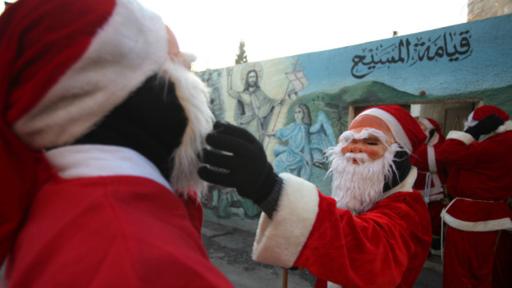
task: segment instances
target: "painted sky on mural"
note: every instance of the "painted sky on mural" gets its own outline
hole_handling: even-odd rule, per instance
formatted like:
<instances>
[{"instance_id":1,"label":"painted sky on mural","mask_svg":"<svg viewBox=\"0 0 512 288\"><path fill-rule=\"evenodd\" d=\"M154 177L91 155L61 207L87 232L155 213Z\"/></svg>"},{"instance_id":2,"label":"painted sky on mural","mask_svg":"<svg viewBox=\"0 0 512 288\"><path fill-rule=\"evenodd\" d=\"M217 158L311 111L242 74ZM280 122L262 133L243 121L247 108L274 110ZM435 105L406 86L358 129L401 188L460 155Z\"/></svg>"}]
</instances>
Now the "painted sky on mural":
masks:
<instances>
[{"instance_id":1,"label":"painted sky on mural","mask_svg":"<svg viewBox=\"0 0 512 288\"><path fill-rule=\"evenodd\" d=\"M176 34L182 50L195 54L198 58L192 69L197 71L232 66L237 53L240 40L245 41L248 58L252 62L305 53L342 47L391 37L394 31L398 31L399 36L467 22L467 0L353 0L349 1L331 0L300 1L294 0L262 0L256 1L238 0L234 1L224 0L194 0L180 1L158 0L139 0L150 8L157 11Z\"/></svg>"}]
</instances>

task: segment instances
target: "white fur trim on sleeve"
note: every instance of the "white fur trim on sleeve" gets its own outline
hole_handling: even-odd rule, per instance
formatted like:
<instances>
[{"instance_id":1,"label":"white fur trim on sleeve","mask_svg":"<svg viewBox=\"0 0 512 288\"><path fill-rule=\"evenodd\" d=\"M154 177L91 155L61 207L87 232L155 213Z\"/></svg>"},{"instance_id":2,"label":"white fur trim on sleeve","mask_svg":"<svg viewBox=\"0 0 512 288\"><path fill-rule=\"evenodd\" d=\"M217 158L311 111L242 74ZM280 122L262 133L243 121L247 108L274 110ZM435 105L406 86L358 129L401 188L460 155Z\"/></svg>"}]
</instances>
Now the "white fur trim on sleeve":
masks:
<instances>
[{"instance_id":1,"label":"white fur trim on sleeve","mask_svg":"<svg viewBox=\"0 0 512 288\"><path fill-rule=\"evenodd\" d=\"M261 215L253 247L252 256L254 260L262 263L286 267L291 267L300 253L311 231L318 212L318 206L319 200L318 191L314 184L300 178L287 173L283 173L279 175L284 181L283 188L277 209L270 220L263 212Z\"/></svg>"},{"instance_id":2,"label":"white fur trim on sleeve","mask_svg":"<svg viewBox=\"0 0 512 288\"><path fill-rule=\"evenodd\" d=\"M446 139L454 139L459 140L463 142L467 145L468 145L476 140L469 134L461 131L457 131L453 130L449 132Z\"/></svg>"}]
</instances>

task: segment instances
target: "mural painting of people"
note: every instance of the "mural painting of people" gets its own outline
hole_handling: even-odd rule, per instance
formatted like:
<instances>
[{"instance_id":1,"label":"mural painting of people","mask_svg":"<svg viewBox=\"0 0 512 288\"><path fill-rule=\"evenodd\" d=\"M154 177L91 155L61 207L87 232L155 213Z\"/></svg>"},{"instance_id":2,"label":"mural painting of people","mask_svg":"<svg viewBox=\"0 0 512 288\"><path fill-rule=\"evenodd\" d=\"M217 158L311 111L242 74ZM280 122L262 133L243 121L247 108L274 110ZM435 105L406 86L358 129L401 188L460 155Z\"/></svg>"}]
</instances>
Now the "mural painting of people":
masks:
<instances>
[{"instance_id":1,"label":"mural painting of people","mask_svg":"<svg viewBox=\"0 0 512 288\"><path fill-rule=\"evenodd\" d=\"M453 124L462 126L461 109L466 111L468 106L487 104L495 105L512 114L512 83L509 76L512 72L512 66L504 60L511 57L512 14L487 20L386 39L354 46L227 67L220 70L225 121L244 128L257 138L251 144L263 144L259 155L265 155L271 165L256 167L256 160L243 161L236 173L244 173L252 169L258 175L270 166L279 174L293 174L313 184L325 196L335 197L337 189L332 186L332 176L326 176L322 159L323 146L321 138L329 142L329 131L340 136L361 112L374 105L397 104L416 116L430 117L443 122L445 128ZM247 217L240 196L223 187L214 205L215 212L205 216L217 215L211 222L223 224L231 231L240 228L254 232L258 222ZM428 257L429 265L423 265L423 271L414 285L418 287L441 287L443 266L441 256L433 254ZM336 271L350 271L360 267L351 262L337 266ZM300 207L297 219L305 215L305 206L312 204L306 200ZM429 218L424 216L425 222L413 228L430 229ZM290 243L286 242L286 249L266 255L274 257L290 247ZM307 229L294 228L292 233L309 233ZM327 269L315 269L317 273L329 273L332 262ZM325 229L331 231L318 237L323 241L325 235L332 235L333 229ZM380 195L382 202L395 194ZM255 187L242 180L240 185ZM314 259L327 259L316 253ZM256 189L257 194L268 189ZM383 275L390 275L388 271L383 271ZM264 219L266 213L260 213ZM217 221L224 216L224 221Z\"/></svg>"},{"instance_id":2,"label":"mural painting of people","mask_svg":"<svg viewBox=\"0 0 512 288\"><path fill-rule=\"evenodd\" d=\"M221 78L222 73L218 70L207 70L200 74L201 80L206 84L209 90L210 94L210 100L209 102L210 108L216 120L221 121L225 121L225 113L224 100L221 93L223 89Z\"/></svg>"},{"instance_id":3,"label":"mural painting of people","mask_svg":"<svg viewBox=\"0 0 512 288\"><path fill-rule=\"evenodd\" d=\"M261 65L255 64L244 66L246 70L241 75L241 81L243 84L243 88L240 92L233 89L233 81L232 77L233 71L230 69L226 70L228 87L227 94L235 100L234 115L234 123L247 129L257 137L260 142L263 142L267 130L275 108L281 102L271 97L261 88L260 83L263 72ZM213 209L217 217L222 218L231 218L234 214L246 219L255 219L259 216L261 211L253 202L238 195L234 189L214 185L210 187L208 203L207 207ZM217 103L217 106L222 105L222 98L211 103ZM212 104L212 110L221 109ZM222 113L223 118L216 120L224 120L225 113Z\"/></svg>"},{"instance_id":4,"label":"mural painting of people","mask_svg":"<svg viewBox=\"0 0 512 288\"><path fill-rule=\"evenodd\" d=\"M208 88L210 93L209 106L216 120L221 121L225 121L226 110L224 104L224 99L222 95L222 92L224 88L221 81L223 73L219 70L211 70L209 69L199 73L201 80L205 83ZM210 185L208 188L208 192L202 200L203 205L207 208L218 211L219 207L223 207L222 204L226 202L223 198L223 194L227 194L229 192L223 192L223 187L215 185ZM220 213L225 219L228 214L226 209L222 209Z\"/></svg>"},{"instance_id":5,"label":"mural painting of people","mask_svg":"<svg viewBox=\"0 0 512 288\"><path fill-rule=\"evenodd\" d=\"M242 91L236 91L228 87L228 95L236 100L235 113L234 119L237 125L244 127L256 136L261 143L264 139L264 135L267 130L270 121L275 107L280 104L280 101L271 97L261 89L260 82L262 74L262 70L261 66L255 66L248 68L243 79L244 83ZM231 69L228 73L228 85L232 85L231 73Z\"/></svg>"},{"instance_id":6,"label":"mural painting of people","mask_svg":"<svg viewBox=\"0 0 512 288\"><path fill-rule=\"evenodd\" d=\"M274 167L278 173L285 172L291 173L305 179L310 180L313 166L314 165L322 167L326 160L324 152L327 148L335 145L335 139L331 123L323 111L318 111L317 121L313 124L309 106L305 104L298 104L294 111L294 116L295 122L279 129L274 133L267 134L276 138L285 143L285 145L281 144L276 145L273 152L275 157L273 163Z\"/></svg>"}]
</instances>

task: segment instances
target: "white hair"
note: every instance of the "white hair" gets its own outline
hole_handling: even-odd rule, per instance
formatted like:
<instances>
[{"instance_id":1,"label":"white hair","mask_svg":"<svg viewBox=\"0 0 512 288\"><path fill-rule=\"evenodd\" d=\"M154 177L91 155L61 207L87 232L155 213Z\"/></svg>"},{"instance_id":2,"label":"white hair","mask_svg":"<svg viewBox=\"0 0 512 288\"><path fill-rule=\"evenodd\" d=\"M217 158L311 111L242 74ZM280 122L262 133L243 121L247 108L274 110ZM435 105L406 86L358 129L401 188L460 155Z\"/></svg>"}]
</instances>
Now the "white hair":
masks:
<instances>
[{"instance_id":1,"label":"white hair","mask_svg":"<svg viewBox=\"0 0 512 288\"><path fill-rule=\"evenodd\" d=\"M384 183L390 180L395 169L393 161L395 152L401 149L397 143L389 145L382 158L375 160L369 159L368 155L364 153L348 153L344 154L340 151L346 144L340 143L336 146L331 148L327 151L331 164L328 175L332 175L332 196L336 199L337 207L350 210L355 213L361 213L370 209L381 196L383 192ZM352 163L355 159L357 164Z\"/></svg>"},{"instance_id":2,"label":"white hair","mask_svg":"<svg viewBox=\"0 0 512 288\"><path fill-rule=\"evenodd\" d=\"M170 180L172 186L176 192L184 196L197 193L201 196L207 190L207 183L200 179L197 173L200 163L198 157L205 145L205 137L213 128L214 117L208 106L209 94L206 85L193 73L183 66L169 61L160 74L171 79L175 86L177 98L183 107L188 122L180 145L174 153L174 160L172 173Z\"/></svg>"}]
</instances>

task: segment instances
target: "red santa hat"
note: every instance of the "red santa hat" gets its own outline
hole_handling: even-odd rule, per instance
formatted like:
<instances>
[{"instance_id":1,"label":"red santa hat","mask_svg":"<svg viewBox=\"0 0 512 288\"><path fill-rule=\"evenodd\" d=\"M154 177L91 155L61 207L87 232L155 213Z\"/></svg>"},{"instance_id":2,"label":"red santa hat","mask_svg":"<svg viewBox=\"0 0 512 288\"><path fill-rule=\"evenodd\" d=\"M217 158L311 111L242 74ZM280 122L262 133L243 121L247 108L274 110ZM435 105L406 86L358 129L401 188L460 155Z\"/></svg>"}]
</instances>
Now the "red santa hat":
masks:
<instances>
[{"instance_id":1,"label":"red santa hat","mask_svg":"<svg viewBox=\"0 0 512 288\"><path fill-rule=\"evenodd\" d=\"M439 141L444 141L444 136L442 132L440 124L435 120L429 117L418 117L417 119L429 130L430 130L434 129L436 132L438 136L437 135L438 138L436 142Z\"/></svg>"},{"instance_id":2,"label":"red santa hat","mask_svg":"<svg viewBox=\"0 0 512 288\"><path fill-rule=\"evenodd\" d=\"M183 75L189 73L177 60L170 57L168 51L169 33L161 18L132 0L104 0L84 1L62 0L51 1L29 0L13 5L2 18L2 43L0 91L7 123L23 141L35 148L54 147L71 142L92 128L94 124L119 104L149 76L158 73L168 76L176 85L179 99L183 106L190 104L192 97L205 97L201 83L182 83L185 81L194 82L192 77L184 79Z\"/></svg>"},{"instance_id":3,"label":"red santa hat","mask_svg":"<svg viewBox=\"0 0 512 288\"><path fill-rule=\"evenodd\" d=\"M200 150L204 136L211 128L213 117L206 103L208 95L205 85L183 65L181 53L168 53L172 43L177 45L173 36L160 17L133 0L90 0L86 1L68 0L23 0L13 5L0 16L0 131L0 174L3 180L0 196L0 240L11 230L20 218L19 213L27 206L32 192L37 190L38 182L35 176L42 171L51 171L41 152L45 149L70 143L89 131L93 126L124 100L151 75L158 74L171 80L174 84L177 96L188 118L187 127L181 144L176 153L176 157L191 157L185 161L197 161L190 150ZM183 174L196 172L183 169L174 169ZM0 263L4 247L0 246Z\"/></svg>"},{"instance_id":4,"label":"red santa hat","mask_svg":"<svg viewBox=\"0 0 512 288\"><path fill-rule=\"evenodd\" d=\"M370 108L359 114L354 120L363 115L371 115L377 117L385 122L390 129L396 141L409 153L413 151L423 143L425 142L426 136L417 122L407 110L397 105L383 105Z\"/></svg>"},{"instance_id":5,"label":"red santa hat","mask_svg":"<svg viewBox=\"0 0 512 288\"><path fill-rule=\"evenodd\" d=\"M491 105L484 105L477 108L469 115L467 120L465 124L465 128L473 126L479 122L481 120L493 114L494 114L500 118L505 122L509 121L509 116L506 112L499 108L495 106Z\"/></svg>"}]
</instances>

